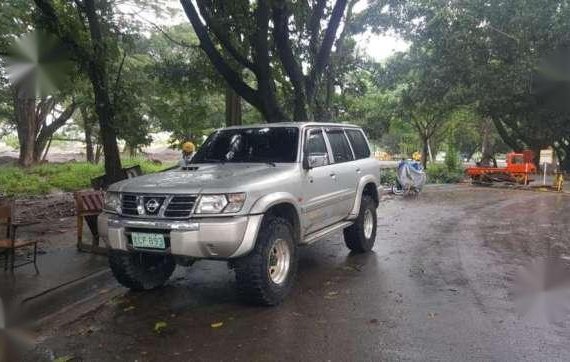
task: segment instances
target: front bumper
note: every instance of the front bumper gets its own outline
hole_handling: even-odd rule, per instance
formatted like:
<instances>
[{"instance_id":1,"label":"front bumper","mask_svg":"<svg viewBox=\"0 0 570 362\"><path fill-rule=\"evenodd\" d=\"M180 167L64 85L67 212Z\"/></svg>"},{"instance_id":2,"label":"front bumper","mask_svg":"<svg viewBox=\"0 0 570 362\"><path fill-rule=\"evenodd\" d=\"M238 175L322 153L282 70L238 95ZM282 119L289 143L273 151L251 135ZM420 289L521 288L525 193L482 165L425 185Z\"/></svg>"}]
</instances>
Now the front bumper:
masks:
<instances>
[{"instance_id":1,"label":"front bumper","mask_svg":"<svg viewBox=\"0 0 570 362\"><path fill-rule=\"evenodd\" d=\"M122 218L112 214L102 214L98 221L100 233L104 238L110 249L128 251L135 251L129 239L129 232L134 231L142 231L146 230L164 233L169 241L169 246L165 252L175 255L197 258L205 258L226 259L239 257L247 254L253 249L263 215L252 215L237 217L198 218L187 221L150 220Z\"/></svg>"}]
</instances>

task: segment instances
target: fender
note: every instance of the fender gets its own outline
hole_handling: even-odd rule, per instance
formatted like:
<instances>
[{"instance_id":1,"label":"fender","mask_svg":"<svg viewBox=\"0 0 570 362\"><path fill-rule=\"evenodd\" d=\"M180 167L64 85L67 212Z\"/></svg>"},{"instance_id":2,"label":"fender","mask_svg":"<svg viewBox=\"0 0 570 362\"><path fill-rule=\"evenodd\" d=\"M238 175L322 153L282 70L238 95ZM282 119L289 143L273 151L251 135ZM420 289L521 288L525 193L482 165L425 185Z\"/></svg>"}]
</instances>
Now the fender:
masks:
<instances>
[{"instance_id":1,"label":"fender","mask_svg":"<svg viewBox=\"0 0 570 362\"><path fill-rule=\"evenodd\" d=\"M276 192L264 196L257 200L254 204L250 211L250 214L263 214L273 206L283 203L291 204L295 209L299 219L300 236L301 238L305 225L305 223L299 199L291 193L287 192Z\"/></svg>"},{"instance_id":2,"label":"fender","mask_svg":"<svg viewBox=\"0 0 570 362\"><path fill-rule=\"evenodd\" d=\"M378 193L378 200L380 200L380 194L378 190L380 184L378 178L372 175L366 175L360 179L357 189L357 192L354 205L349 215L349 219L353 219L357 218L360 210L362 195L364 188L367 184L372 183L375 185L375 189Z\"/></svg>"},{"instance_id":3,"label":"fender","mask_svg":"<svg viewBox=\"0 0 570 362\"><path fill-rule=\"evenodd\" d=\"M299 202L296 197L289 193L285 192L276 192L262 197L256 201L249 212L249 216L251 220L246 231L244 239L239 247L230 258L235 258L249 253L254 247L260 227L262 222L263 214L273 206L284 203L290 204L294 206L299 217L299 222L301 229L303 226L303 220L300 208Z\"/></svg>"},{"instance_id":4,"label":"fender","mask_svg":"<svg viewBox=\"0 0 570 362\"><path fill-rule=\"evenodd\" d=\"M281 203L288 203L294 206L298 214L301 215L301 209L299 204L299 200L293 195L287 192L276 192L264 196L260 198L255 202L250 211L250 214L261 214L266 212L271 207Z\"/></svg>"}]
</instances>

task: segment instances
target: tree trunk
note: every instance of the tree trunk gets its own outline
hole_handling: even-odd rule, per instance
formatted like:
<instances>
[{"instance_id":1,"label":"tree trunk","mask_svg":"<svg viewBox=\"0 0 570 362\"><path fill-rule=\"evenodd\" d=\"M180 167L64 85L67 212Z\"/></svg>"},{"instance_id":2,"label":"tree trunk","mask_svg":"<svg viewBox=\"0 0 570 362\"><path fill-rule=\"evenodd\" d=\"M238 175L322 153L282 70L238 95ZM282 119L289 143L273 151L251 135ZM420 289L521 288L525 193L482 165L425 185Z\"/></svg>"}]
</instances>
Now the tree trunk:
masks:
<instances>
[{"instance_id":1,"label":"tree trunk","mask_svg":"<svg viewBox=\"0 0 570 362\"><path fill-rule=\"evenodd\" d=\"M98 143L95 150L95 157L94 162L95 164L99 164L100 160L101 160L102 150L101 144Z\"/></svg>"},{"instance_id":2,"label":"tree trunk","mask_svg":"<svg viewBox=\"0 0 570 362\"><path fill-rule=\"evenodd\" d=\"M512 151L520 151L525 148L523 147L525 146L521 145L517 138L510 134L509 133L502 121L496 119L492 119L493 122L502 140L514 150Z\"/></svg>"},{"instance_id":3,"label":"tree trunk","mask_svg":"<svg viewBox=\"0 0 570 362\"><path fill-rule=\"evenodd\" d=\"M566 146L562 146L557 153L557 155L559 160L559 164L560 170L566 173L570 173L570 145Z\"/></svg>"},{"instance_id":4,"label":"tree trunk","mask_svg":"<svg viewBox=\"0 0 570 362\"><path fill-rule=\"evenodd\" d=\"M242 124L242 112L241 99L237 93L230 87L226 86L225 104L226 108L226 126L233 126Z\"/></svg>"},{"instance_id":5,"label":"tree trunk","mask_svg":"<svg viewBox=\"0 0 570 362\"><path fill-rule=\"evenodd\" d=\"M35 138L37 134L36 113L36 102L33 97L29 97L25 90L21 87L15 87L14 92L14 115L17 126L17 131L20 148L19 161L18 159L19 166L28 167L32 165L34 160L34 152Z\"/></svg>"},{"instance_id":6,"label":"tree trunk","mask_svg":"<svg viewBox=\"0 0 570 362\"><path fill-rule=\"evenodd\" d=\"M494 145L492 141L492 129L493 125L489 119L486 119L483 124L483 128L482 131L483 135L482 140L482 146L481 150L482 154L481 160L481 164L486 165L490 165L494 158Z\"/></svg>"},{"instance_id":7,"label":"tree trunk","mask_svg":"<svg viewBox=\"0 0 570 362\"><path fill-rule=\"evenodd\" d=\"M95 110L99 119L101 139L105 158L105 170L107 181L111 183L124 179L115 129L113 123L114 114L110 98L110 93L108 84L106 64L106 55L103 37L95 5L93 0L85 0L84 3L86 16L87 16L93 49L93 56L88 65L88 74L93 87L95 102Z\"/></svg>"},{"instance_id":8,"label":"tree trunk","mask_svg":"<svg viewBox=\"0 0 570 362\"><path fill-rule=\"evenodd\" d=\"M206 12L201 9L206 7L200 5L203 1L180 0L185 12L193 27L200 44L213 66L240 97L260 111L267 122L282 122L291 118L284 114L277 96L273 66L275 59L272 55L277 53L277 58L281 62L293 88L294 98L294 109L293 120L298 121L307 121L315 119L313 113L316 93L321 77L329 62L331 52L348 0L336 0L332 9L328 25L322 37L321 46L318 47L320 25L327 2L320 0L315 7L322 9L315 12L312 23L316 29L312 33L311 49L315 58L305 62L295 57L288 28L289 14L285 1L258 1L253 15L257 30L249 42L251 46L253 62L248 61L247 56L239 54L223 36L216 35L221 44L214 44L209 31L217 32L212 20ZM256 78L257 90L253 88L243 81L241 75L223 55L228 53L234 61L252 71ZM270 20L272 20L274 46L270 46L269 38ZM304 76L302 70L302 65L310 69L309 75ZM198 14L196 4L202 13Z\"/></svg>"},{"instance_id":9,"label":"tree trunk","mask_svg":"<svg viewBox=\"0 0 570 362\"><path fill-rule=\"evenodd\" d=\"M46 139L36 139L35 148L34 146L33 155L33 163L38 163L41 161L44 150L46 150L48 146L47 145L52 142L51 141L51 136Z\"/></svg>"},{"instance_id":10,"label":"tree trunk","mask_svg":"<svg viewBox=\"0 0 570 362\"><path fill-rule=\"evenodd\" d=\"M570 173L570 157L566 156L563 160L560 161L560 170L566 173Z\"/></svg>"},{"instance_id":11,"label":"tree trunk","mask_svg":"<svg viewBox=\"0 0 570 362\"><path fill-rule=\"evenodd\" d=\"M533 162L538 170L541 170L540 157L542 147L538 146L533 146L535 147L532 147L533 156L534 156Z\"/></svg>"},{"instance_id":12,"label":"tree trunk","mask_svg":"<svg viewBox=\"0 0 570 362\"><path fill-rule=\"evenodd\" d=\"M86 146L86 158L87 162L91 163L95 163L94 151L93 138L93 128L92 121L89 116L86 110L82 107L82 116L84 123L85 142Z\"/></svg>"},{"instance_id":13,"label":"tree trunk","mask_svg":"<svg viewBox=\"0 0 570 362\"><path fill-rule=\"evenodd\" d=\"M46 162L48 153L52 143L53 137L54 136L50 137L49 142L48 142L42 157L41 160L42 164L44 162Z\"/></svg>"},{"instance_id":14,"label":"tree trunk","mask_svg":"<svg viewBox=\"0 0 570 362\"><path fill-rule=\"evenodd\" d=\"M422 139L422 165L424 169L427 168L427 164L429 153L429 139L423 138Z\"/></svg>"}]
</instances>

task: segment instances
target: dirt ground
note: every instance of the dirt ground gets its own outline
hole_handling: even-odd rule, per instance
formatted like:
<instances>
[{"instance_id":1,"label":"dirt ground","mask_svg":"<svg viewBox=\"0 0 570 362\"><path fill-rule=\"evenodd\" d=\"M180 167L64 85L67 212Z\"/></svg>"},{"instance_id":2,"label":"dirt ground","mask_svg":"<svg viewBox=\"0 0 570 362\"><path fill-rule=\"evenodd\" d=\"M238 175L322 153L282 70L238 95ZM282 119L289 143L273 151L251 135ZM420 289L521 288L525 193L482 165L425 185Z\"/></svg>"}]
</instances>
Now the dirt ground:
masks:
<instances>
[{"instance_id":1,"label":"dirt ground","mask_svg":"<svg viewBox=\"0 0 570 362\"><path fill-rule=\"evenodd\" d=\"M51 326L41 331L41 348L52 351L54 356L86 361L217 360L310 360L337 361L412 360L570 360L569 319L564 305L556 318L539 318L520 308L516 296L518 271L555 251L564 257L570 246L570 195L479 188L467 186L428 187L417 199L387 199L380 205L378 235L374 252L363 255L350 255L339 235L300 250L300 267L296 287L284 305L272 308L262 308L243 305L236 296L233 272L222 262L203 261L186 270L179 267L167 287L152 292L134 293L121 289L120 295L71 323ZM549 288L535 291L534 297L548 300Z\"/></svg>"}]
</instances>

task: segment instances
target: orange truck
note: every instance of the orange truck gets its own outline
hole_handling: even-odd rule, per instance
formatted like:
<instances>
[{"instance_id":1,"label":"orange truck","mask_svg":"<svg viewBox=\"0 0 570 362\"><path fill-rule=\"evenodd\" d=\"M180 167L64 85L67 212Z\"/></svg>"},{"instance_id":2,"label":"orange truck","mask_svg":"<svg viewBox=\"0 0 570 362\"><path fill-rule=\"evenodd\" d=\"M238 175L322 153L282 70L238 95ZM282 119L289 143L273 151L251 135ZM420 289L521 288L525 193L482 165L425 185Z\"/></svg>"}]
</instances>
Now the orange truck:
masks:
<instances>
[{"instance_id":1,"label":"orange truck","mask_svg":"<svg viewBox=\"0 0 570 362\"><path fill-rule=\"evenodd\" d=\"M479 183L502 182L516 183L518 184L527 185L532 181L531 175L536 174L537 170L534 161L534 155L532 151L528 150L521 153L509 153L506 158L507 164L505 168L481 166L480 165L467 168L466 173L472 180L474 182Z\"/></svg>"}]
</instances>

